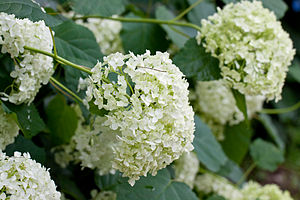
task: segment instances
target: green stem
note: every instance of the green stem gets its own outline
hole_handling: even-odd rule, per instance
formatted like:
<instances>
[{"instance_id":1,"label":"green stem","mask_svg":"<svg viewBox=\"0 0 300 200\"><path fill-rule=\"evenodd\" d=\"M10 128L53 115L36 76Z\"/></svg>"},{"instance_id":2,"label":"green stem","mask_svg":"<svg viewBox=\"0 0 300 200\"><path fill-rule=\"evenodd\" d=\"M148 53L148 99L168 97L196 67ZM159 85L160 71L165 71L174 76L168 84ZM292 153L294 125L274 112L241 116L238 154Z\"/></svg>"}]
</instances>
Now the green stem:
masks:
<instances>
[{"instance_id":1,"label":"green stem","mask_svg":"<svg viewBox=\"0 0 300 200\"><path fill-rule=\"evenodd\" d=\"M50 81L51 81L67 92L72 95L75 99L82 103L83 101L82 99L69 89L67 88L62 84L54 78L52 77L50 77Z\"/></svg>"},{"instance_id":2,"label":"green stem","mask_svg":"<svg viewBox=\"0 0 300 200\"><path fill-rule=\"evenodd\" d=\"M270 114L280 114L290 112L296 110L300 108L300 101L295 104L289 107L276 109L263 109L259 112L261 113Z\"/></svg>"},{"instance_id":3,"label":"green stem","mask_svg":"<svg viewBox=\"0 0 300 200\"><path fill-rule=\"evenodd\" d=\"M24 46L24 50L25 49L35 52L45 55L46 55L53 58L59 62L64 63L62 64L68 65L72 67L87 73L90 75L92 74L92 73L89 68L78 65L71 62L59 56L55 56L55 55L49 52L44 51L39 49L36 49L32 47Z\"/></svg>"},{"instance_id":4,"label":"green stem","mask_svg":"<svg viewBox=\"0 0 300 200\"><path fill-rule=\"evenodd\" d=\"M49 27L50 32L52 40L53 45L53 49L55 58L57 57L57 53L55 41L53 33L51 28Z\"/></svg>"},{"instance_id":5,"label":"green stem","mask_svg":"<svg viewBox=\"0 0 300 200\"><path fill-rule=\"evenodd\" d=\"M237 183L237 186L240 186L247 178L254 169L256 166L256 164L254 163L252 163L240 179Z\"/></svg>"},{"instance_id":6,"label":"green stem","mask_svg":"<svg viewBox=\"0 0 300 200\"><path fill-rule=\"evenodd\" d=\"M184 16L199 4L204 0L199 0L197 1L193 4L191 5L181 13L173 19L172 20L172 21L176 21L180 19Z\"/></svg>"},{"instance_id":7,"label":"green stem","mask_svg":"<svg viewBox=\"0 0 300 200\"><path fill-rule=\"evenodd\" d=\"M190 23L173 21L171 20L163 20L148 18L134 18L116 17L108 17L91 15L90 16L74 17L73 20L81 19L96 18L112 20L117 21L125 22L142 23L146 23L161 24L165 24L179 26L183 26L193 28L199 31L200 31L200 27L194 24Z\"/></svg>"}]
</instances>

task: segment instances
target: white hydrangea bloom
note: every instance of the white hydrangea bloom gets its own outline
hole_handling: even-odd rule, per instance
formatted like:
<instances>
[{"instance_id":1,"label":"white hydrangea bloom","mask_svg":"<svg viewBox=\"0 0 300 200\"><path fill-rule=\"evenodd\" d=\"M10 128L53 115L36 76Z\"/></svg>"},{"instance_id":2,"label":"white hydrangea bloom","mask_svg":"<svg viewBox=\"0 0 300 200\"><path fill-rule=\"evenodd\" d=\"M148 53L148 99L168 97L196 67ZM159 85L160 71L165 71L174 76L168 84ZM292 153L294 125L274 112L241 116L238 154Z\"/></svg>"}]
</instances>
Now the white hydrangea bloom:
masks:
<instances>
[{"instance_id":1,"label":"white hydrangea bloom","mask_svg":"<svg viewBox=\"0 0 300 200\"><path fill-rule=\"evenodd\" d=\"M181 157L177 160L175 162L175 180L186 183L188 185L192 188L194 187L194 182L199 169L199 161L196 154L194 152L190 152L188 153L183 153Z\"/></svg>"},{"instance_id":2,"label":"white hydrangea bloom","mask_svg":"<svg viewBox=\"0 0 300 200\"><path fill-rule=\"evenodd\" d=\"M224 139L224 128L226 124L233 125L237 124L244 120L244 117L242 113L236 105L236 102L229 85L225 80L217 80L213 81L199 81L196 85L194 94L191 98L194 104L194 108L196 112L198 112L203 121L208 124L211 128L216 137L220 140ZM248 116L250 119L254 113L262 109L262 106L265 99L263 96L252 96L246 95L246 100Z\"/></svg>"},{"instance_id":3,"label":"white hydrangea bloom","mask_svg":"<svg viewBox=\"0 0 300 200\"><path fill-rule=\"evenodd\" d=\"M241 192L242 192L244 196L244 200L258 200L256 199L263 200L293 200L293 199L288 191L282 191L278 186L274 184L270 184L263 186L255 182L251 181L250 181L242 188Z\"/></svg>"},{"instance_id":4,"label":"white hydrangea bloom","mask_svg":"<svg viewBox=\"0 0 300 200\"><path fill-rule=\"evenodd\" d=\"M243 195L239 189L234 186L226 179L220 176L215 175L207 173L197 176L197 177L195 181L195 188L199 193L208 194L212 193L223 197L229 200L243 200Z\"/></svg>"},{"instance_id":5,"label":"white hydrangea bloom","mask_svg":"<svg viewBox=\"0 0 300 200\"><path fill-rule=\"evenodd\" d=\"M224 78L231 83L233 87L244 94L253 96L260 95L265 96L269 101L274 99L277 101L281 99L281 93L287 71L295 52L292 46L292 42L288 34L283 30L280 22L276 20L274 13L263 7L261 1L243 1L235 4L231 3L226 5L222 10L219 7L217 12L206 20L201 21L202 26L200 32L197 37L198 43L202 42L207 52L209 52L215 57L219 59L220 63L221 72Z\"/></svg>"},{"instance_id":6,"label":"white hydrangea bloom","mask_svg":"<svg viewBox=\"0 0 300 200\"><path fill-rule=\"evenodd\" d=\"M181 156L183 152L190 152L193 148L192 144L194 128L194 113L188 101L188 84L180 70L170 61L168 53L156 52L156 55L151 56L149 50L145 54L136 56L131 53L127 55L119 53L112 54L104 58L104 62L96 65L92 70L93 73L89 80L89 85L86 92L86 101L95 104L100 109L104 109L110 111L106 116L107 118L102 125L117 131L117 142L113 148L114 153L113 168L123 172L123 175L129 177L129 182L132 186L137 179L141 176L146 176L148 172L155 175L159 169L163 168ZM109 73L118 73L117 80L111 82L108 78ZM131 96L126 93L129 88L133 91ZM129 81L135 83L129 87Z\"/></svg>"},{"instance_id":7,"label":"white hydrangea bloom","mask_svg":"<svg viewBox=\"0 0 300 200\"><path fill-rule=\"evenodd\" d=\"M39 163L31 159L29 153L24 153L22 156L20 152L15 152L13 157L7 157L4 153L0 152L0 199L21 200L19 199L42 200L60 200L60 193L56 191L55 183L51 180L49 172Z\"/></svg>"},{"instance_id":8,"label":"white hydrangea bloom","mask_svg":"<svg viewBox=\"0 0 300 200\"><path fill-rule=\"evenodd\" d=\"M81 20L76 20L76 23L82 25L86 27L91 31L92 31L96 39L96 40L100 47L102 53L106 55L117 52L123 52L122 42L121 39L120 34L122 27L122 23L118 21L109 20L107 19L93 18L89 18L85 21ZM70 18L74 17L74 12L70 12L66 13L62 13L65 17ZM111 17L115 17L117 16L113 16Z\"/></svg>"},{"instance_id":9,"label":"white hydrangea bloom","mask_svg":"<svg viewBox=\"0 0 300 200\"><path fill-rule=\"evenodd\" d=\"M92 199L90 200L116 200L117 198L117 194L115 192L111 191L103 191L99 192L96 190L92 190L91 193Z\"/></svg>"},{"instance_id":10,"label":"white hydrangea bloom","mask_svg":"<svg viewBox=\"0 0 300 200\"><path fill-rule=\"evenodd\" d=\"M69 144L65 144L54 148L52 151L55 152L55 160L60 166L64 168L71 162L80 163L82 167L87 167L93 169L97 169L100 175L109 173L113 173L116 171L112 167L113 154L113 150L112 148L117 140L116 137L117 132L112 130L107 127L101 125L105 121L105 117L101 117L97 116L92 122L93 126L84 125L84 119L81 112L80 107L76 105L74 108L77 114L78 118L78 125L74 135L73 135Z\"/></svg>"},{"instance_id":11,"label":"white hydrangea bloom","mask_svg":"<svg viewBox=\"0 0 300 200\"><path fill-rule=\"evenodd\" d=\"M0 12L0 46L2 44L1 53L9 53L15 61L15 69L11 72L10 76L15 78L10 94L1 93L6 97L1 98L4 100L8 100L12 103L17 104L26 103L30 104L34 99L42 84L47 84L51 75L52 75L54 71L53 69L52 58L47 56L29 51L24 49L24 45L45 51L50 52L52 51L52 41L50 31L43 21L33 22L28 19L17 19L14 15L10 15Z\"/></svg>"},{"instance_id":12,"label":"white hydrangea bloom","mask_svg":"<svg viewBox=\"0 0 300 200\"><path fill-rule=\"evenodd\" d=\"M5 149L6 146L14 142L15 138L18 134L19 130L19 128L17 124L11 115L6 113L5 112L0 103L0 151Z\"/></svg>"}]
</instances>

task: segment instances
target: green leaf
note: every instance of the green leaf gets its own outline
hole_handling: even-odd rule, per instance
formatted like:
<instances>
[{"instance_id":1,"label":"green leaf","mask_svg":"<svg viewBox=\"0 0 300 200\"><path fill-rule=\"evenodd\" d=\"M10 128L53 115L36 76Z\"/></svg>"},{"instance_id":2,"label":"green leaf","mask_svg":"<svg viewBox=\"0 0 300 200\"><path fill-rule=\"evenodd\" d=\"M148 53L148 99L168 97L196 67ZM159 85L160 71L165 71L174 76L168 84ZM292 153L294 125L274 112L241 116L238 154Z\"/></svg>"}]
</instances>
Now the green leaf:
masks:
<instances>
[{"instance_id":1,"label":"green leaf","mask_svg":"<svg viewBox=\"0 0 300 200\"><path fill-rule=\"evenodd\" d=\"M117 196L117 200L148 200L152 199L159 200L180 200L185 199L192 200L196 200L198 199L195 194L186 184L172 181L169 173L167 169L163 169L158 172L156 176L149 175L146 177L142 177L139 181L138 180L132 188L123 177L123 182L116 187Z\"/></svg>"},{"instance_id":2,"label":"green leaf","mask_svg":"<svg viewBox=\"0 0 300 200\"><path fill-rule=\"evenodd\" d=\"M195 116L195 122L196 126L195 133L195 137L193 143L197 156L201 163L207 167L210 171L216 172L220 170L223 165L225 165L228 160L228 159L222 149L220 144L217 141L213 135L209 127L201 121L201 119L197 116Z\"/></svg>"},{"instance_id":3,"label":"green leaf","mask_svg":"<svg viewBox=\"0 0 300 200\"><path fill-rule=\"evenodd\" d=\"M89 105L89 111L93 114L95 114L99 116L105 116L103 115L108 114L109 111L105 110L104 108L100 109L99 110L98 106L93 103L95 101L93 100L88 103Z\"/></svg>"},{"instance_id":4,"label":"green leaf","mask_svg":"<svg viewBox=\"0 0 300 200\"><path fill-rule=\"evenodd\" d=\"M9 156L13 156L15 151L22 152L20 153L29 152L31 157L31 158L42 164L45 164L46 160L46 153L44 148L39 147L36 145L30 140L25 138L21 135L18 135L16 138L14 143L7 146L5 150L6 154Z\"/></svg>"},{"instance_id":5,"label":"green leaf","mask_svg":"<svg viewBox=\"0 0 300 200\"><path fill-rule=\"evenodd\" d=\"M216 11L216 6L215 1L211 0L204 0L194 8L188 13L188 19L193 23L201 26L201 21L202 19L206 19L209 16L215 13ZM198 0L188 0L189 4L191 5L197 1Z\"/></svg>"},{"instance_id":6,"label":"green leaf","mask_svg":"<svg viewBox=\"0 0 300 200\"><path fill-rule=\"evenodd\" d=\"M214 195L210 197L206 200L227 200L225 198L217 195Z\"/></svg>"},{"instance_id":7,"label":"green leaf","mask_svg":"<svg viewBox=\"0 0 300 200\"><path fill-rule=\"evenodd\" d=\"M13 14L18 18L27 18L34 22L38 21L43 20L45 21L46 25L52 27L62 23L62 21L57 18L47 14L43 12L38 4L34 3L30 0L1 0L0 5L0 12L4 12L9 14Z\"/></svg>"},{"instance_id":8,"label":"green leaf","mask_svg":"<svg viewBox=\"0 0 300 200\"><path fill-rule=\"evenodd\" d=\"M85 27L76 24L70 21L67 21L62 24L52 29L55 31L55 41L58 54L62 57L74 63L88 67L93 67L97 62L97 60L101 60L103 56L97 43L95 37L91 31ZM87 74L79 70L73 68L69 66L65 66L65 80L67 85L71 90L76 91L77 89L79 77L87 77Z\"/></svg>"},{"instance_id":9,"label":"green leaf","mask_svg":"<svg viewBox=\"0 0 300 200\"><path fill-rule=\"evenodd\" d=\"M246 101L245 95L241 94L238 90L232 89L232 93L235 99L236 103L236 105L243 114L246 121L248 121L247 106ZM250 122L246 122L248 123Z\"/></svg>"},{"instance_id":10,"label":"green leaf","mask_svg":"<svg viewBox=\"0 0 300 200\"><path fill-rule=\"evenodd\" d=\"M116 15L120 15L123 11L124 13L125 9L126 1L124 0L72 0L72 6L74 11L79 14L86 15L99 15L108 17L109 16Z\"/></svg>"},{"instance_id":11,"label":"green leaf","mask_svg":"<svg viewBox=\"0 0 300 200\"><path fill-rule=\"evenodd\" d=\"M198 45L196 39L192 38L185 43L184 48L181 49L178 54L176 54L173 60L174 62L186 76L186 77L195 81L204 81L215 80L221 78L220 70L219 65L219 61L208 53L205 52L205 48L201 45Z\"/></svg>"},{"instance_id":12,"label":"green leaf","mask_svg":"<svg viewBox=\"0 0 300 200\"><path fill-rule=\"evenodd\" d=\"M300 83L300 59L299 59L296 57L293 62L291 66L289 68L288 74L299 83Z\"/></svg>"},{"instance_id":13,"label":"green leaf","mask_svg":"<svg viewBox=\"0 0 300 200\"><path fill-rule=\"evenodd\" d=\"M4 92L7 87L11 85L13 81L13 79L10 75L10 72L13 71L14 67L14 65L13 61L10 57L10 56L6 54L7 55L0 54L2 57L0 59L0 91L2 91ZM9 92L9 91L10 90L6 91Z\"/></svg>"},{"instance_id":14,"label":"green leaf","mask_svg":"<svg viewBox=\"0 0 300 200\"><path fill-rule=\"evenodd\" d=\"M261 168L267 170L272 171L276 170L278 165L284 161L284 159L283 152L279 150L276 146L269 142L265 141L261 139L257 139L251 144L250 149L250 154L252 157L256 165Z\"/></svg>"},{"instance_id":15,"label":"green leaf","mask_svg":"<svg viewBox=\"0 0 300 200\"><path fill-rule=\"evenodd\" d=\"M226 126L224 133L225 137L225 138L221 143L222 146L224 151L228 157L229 158L238 164L242 162L248 151L252 134L252 132L248 125L247 125L245 121L237 125L231 126Z\"/></svg>"},{"instance_id":16,"label":"green leaf","mask_svg":"<svg viewBox=\"0 0 300 200\"><path fill-rule=\"evenodd\" d=\"M173 42L175 44L180 48L182 48L187 40L188 40L189 36L185 34L181 27L176 26L162 25L161 25L162 27L167 33L170 38ZM159 6L156 10L155 15L157 19L166 20L170 20L174 18L175 17L173 13L170 11L164 6Z\"/></svg>"},{"instance_id":17,"label":"green leaf","mask_svg":"<svg viewBox=\"0 0 300 200\"><path fill-rule=\"evenodd\" d=\"M243 172L241 168L234 162L230 160L228 160L225 165L221 167L221 169L216 173L218 174L225 177L229 178L231 180L236 183L242 178L243 174Z\"/></svg>"},{"instance_id":18,"label":"green leaf","mask_svg":"<svg viewBox=\"0 0 300 200\"><path fill-rule=\"evenodd\" d=\"M123 23L123 28L121 32L121 36L125 52L129 52L130 51L136 54L142 54L146 52L146 49L150 50L153 53L157 51L166 51L168 47L169 43L166 39L166 34L159 25L155 24L143 23ZM132 14L131 14L126 17L133 18L137 18Z\"/></svg>"},{"instance_id":19,"label":"green leaf","mask_svg":"<svg viewBox=\"0 0 300 200\"><path fill-rule=\"evenodd\" d=\"M279 19L283 17L288 8L287 4L282 0L259 0L262 1L264 7L267 8L275 13L276 17ZM235 3L240 2L240 0L222 0L225 4L232 3L232 2Z\"/></svg>"},{"instance_id":20,"label":"green leaf","mask_svg":"<svg viewBox=\"0 0 300 200\"><path fill-rule=\"evenodd\" d=\"M280 19L284 16L286 11L287 11L288 7L286 3L282 0L260 0L263 2L263 6L266 8L271 9L269 10L274 11L275 14L278 19Z\"/></svg>"},{"instance_id":21,"label":"green leaf","mask_svg":"<svg viewBox=\"0 0 300 200\"><path fill-rule=\"evenodd\" d=\"M270 136L275 142L279 148L283 151L285 147L285 145L281 137L280 136L278 131L272 121L271 117L265 114L260 114L258 119L264 126L267 131L267 132Z\"/></svg>"},{"instance_id":22,"label":"green leaf","mask_svg":"<svg viewBox=\"0 0 300 200\"><path fill-rule=\"evenodd\" d=\"M74 134L77 127L78 120L77 117L76 113L73 108L67 105L65 98L61 95L57 95L50 101L46 109L47 120L47 124L51 132L51 137L54 144L62 144L67 143L71 140L70 139Z\"/></svg>"},{"instance_id":23,"label":"green leaf","mask_svg":"<svg viewBox=\"0 0 300 200\"><path fill-rule=\"evenodd\" d=\"M60 176L62 175L58 176L56 182L61 189L62 192L71 196L75 199L78 200L86 200L85 196L83 194L80 190L78 186L76 185L75 181L65 176Z\"/></svg>"},{"instance_id":24,"label":"green leaf","mask_svg":"<svg viewBox=\"0 0 300 200\"><path fill-rule=\"evenodd\" d=\"M102 190L110 190L115 189L115 188L120 181L118 180L121 179L122 175L121 173L117 171L115 174L109 174L101 176L100 177L99 173L95 172L95 177L94 175L95 182L99 189Z\"/></svg>"},{"instance_id":25,"label":"green leaf","mask_svg":"<svg viewBox=\"0 0 300 200\"><path fill-rule=\"evenodd\" d=\"M40 132L44 130L45 130L46 126L43 120L41 119L39 114L36 108L33 103L29 105L30 106L24 104L20 105L17 105L6 102L3 102L9 110L17 114L17 121L21 130L26 138L30 138L36 135Z\"/></svg>"}]
</instances>

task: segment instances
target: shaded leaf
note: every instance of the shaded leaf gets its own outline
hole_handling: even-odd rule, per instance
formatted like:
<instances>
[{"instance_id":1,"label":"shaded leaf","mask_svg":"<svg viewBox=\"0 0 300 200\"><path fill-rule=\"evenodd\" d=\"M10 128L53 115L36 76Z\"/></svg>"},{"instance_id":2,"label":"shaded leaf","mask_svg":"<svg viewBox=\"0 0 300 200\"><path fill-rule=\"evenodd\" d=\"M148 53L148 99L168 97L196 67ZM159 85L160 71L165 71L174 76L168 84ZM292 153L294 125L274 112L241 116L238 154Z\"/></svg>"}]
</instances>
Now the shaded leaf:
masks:
<instances>
[{"instance_id":1,"label":"shaded leaf","mask_svg":"<svg viewBox=\"0 0 300 200\"><path fill-rule=\"evenodd\" d=\"M201 163L207 167L210 171L216 172L220 170L223 165L225 165L228 160L228 159L222 149L220 144L217 141L213 135L209 127L201 121L201 119L197 116L195 116L195 122L196 126L195 133L195 137L193 143L197 156Z\"/></svg>"},{"instance_id":2,"label":"shaded leaf","mask_svg":"<svg viewBox=\"0 0 300 200\"><path fill-rule=\"evenodd\" d=\"M250 143L252 132L251 130L245 122L241 122L240 124L232 126L226 126L224 133L225 137L225 138L221 143L222 146L224 151L228 157L229 158L238 164L242 162L248 151Z\"/></svg>"},{"instance_id":3,"label":"shaded leaf","mask_svg":"<svg viewBox=\"0 0 300 200\"><path fill-rule=\"evenodd\" d=\"M265 114L260 114L258 119L264 126L270 136L276 143L278 147L282 150L284 150L285 145L281 137L280 136L278 131L272 121L271 117Z\"/></svg>"},{"instance_id":4,"label":"shaded leaf","mask_svg":"<svg viewBox=\"0 0 300 200\"><path fill-rule=\"evenodd\" d=\"M38 21L43 20L45 21L46 25L52 27L62 23L62 21L57 18L47 14L43 12L39 5L35 3L34 3L30 0L1 0L0 3L0 12L4 12L9 14L13 14L18 18L27 18L34 22Z\"/></svg>"},{"instance_id":5,"label":"shaded leaf","mask_svg":"<svg viewBox=\"0 0 300 200\"><path fill-rule=\"evenodd\" d=\"M62 57L74 63L85 66L90 68L94 66L97 62L97 60L101 60L103 56L97 43L95 37L91 31L85 27L76 24L70 21L67 21L62 24L54 28L55 34L55 41L58 54ZM79 77L87 77L87 74L79 70L73 68L69 66L65 66L65 80L68 86L71 90L76 91L77 89Z\"/></svg>"},{"instance_id":6,"label":"shaded leaf","mask_svg":"<svg viewBox=\"0 0 300 200\"><path fill-rule=\"evenodd\" d=\"M30 140L25 138L21 135L18 135L16 138L14 143L7 146L5 150L6 154L9 156L13 156L15 151L21 152L22 153L29 152L32 159L33 159L42 164L45 164L46 160L46 153L44 148L39 147L36 145Z\"/></svg>"},{"instance_id":7,"label":"shaded leaf","mask_svg":"<svg viewBox=\"0 0 300 200\"><path fill-rule=\"evenodd\" d=\"M130 51L136 54L142 54L146 52L146 49L152 51L150 52L154 53L157 51L166 51L168 47L169 43L166 39L166 34L159 25L155 24L143 23L123 23L123 28L121 32L121 36L125 52L129 52ZM130 18L137 18L133 15L131 14L127 16Z\"/></svg>"},{"instance_id":8,"label":"shaded leaf","mask_svg":"<svg viewBox=\"0 0 300 200\"><path fill-rule=\"evenodd\" d=\"M94 178L95 178L95 182L99 189L102 190L111 190L115 189L116 185L120 183L120 179L122 179L122 175L121 173L117 171L115 174L109 174L101 176L96 171Z\"/></svg>"},{"instance_id":9,"label":"shaded leaf","mask_svg":"<svg viewBox=\"0 0 300 200\"><path fill-rule=\"evenodd\" d=\"M201 21L202 19L206 19L209 16L215 13L216 11L216 6L215 1L211 0L204 0L194 8L188 13L188 19L193 23L199 25L201 25ZM188 0L189 4L191 5L197 1L198 0Z\"/></svg>"},{"instance_id":10,"label":"shaded leaf","mask_svg":"<svg viewBox=\"0 0 300 200\"><path fill-rule=\"evenodd\" d=\"M188 40L189 36L185 34L181 27L176 26L162 25L161 25L168 35L173 42L175 44L180 48L182 48L187 40ZM164 6L159 6L156 10L155 14L157 19L166 20L170 20L174 18L175 17L173 13L170 11ZM182 33L178 33L179 30Z\"/></svg>"},{"instance_id":11,"label":"shaded leaf","mask_svg":"<svg viewBox=\"0 0 300 200\"><path fill-rule=\"evenodd\" d=\"M46 126L44 122L41 118L34 104L33 103L29 105L30 106L24 104L18 105L12 104L7 102L3 102L9 110L15 113L16 113L17 119L18 124L23 133L26 138L30 138L36 135L40 132L44 130L45 130Z\"/></svg>"},{"instance_id":12,"label":"shaded leaf","mask_svg":"<svg viewBox=\"0 0 300 200\"><path fill-rule=\"evenodd\" d=\"M243 172L241 168L234 162L230 160L228 160L225 165L223 165L219 171L216 173L218 174L225 177L229 178L232 181L236 183L242 178L243 174Z\"/></svg>"},{"instance_id":13,"label":"shaded leaf","mask_svg":"<svg viewBox=\"0 0 300 200\"><path fill-rule=\"evenodd\" d=\"M205 52L205 48L201 45L198 45L196 39L192 38L185 43L184 48L181 49L178 54L176 54L173 60L177 67L179 67L182 72L186 75L186 77L195 81L204 81L215 80L221 78L221 76L219 66L219 61L208 53Z\"/></svg>"},{"instance_id":14,"label":"shaded leaf","mask_svg":"<svg viewBox=\"0 0 300 200\"><path fill-rule=\"evenodd\" d=\"M244 118L247 122L248 120L247 107L245 95L240 93L238 90L232 89L232 93L235 99L236 103L236 105L243 114L244 116ZM249 123L248 121L247 123Z\"/></svg>"},{"instance_id":15,"label":"shaded leaf","mask_svg":"<svg viewBox=\"0 0 300 200\"><path fill-rule=\"evenodd\" d=\"M123 183L118 185L116 189L117 195L117 200L147 200L151 199L160 200L181 200L183 199L196 200L198 199L195 194L186 184L182 183L176 182L170 179L170 175L167 169L163 169L158 172L156 176L149 175L146 177L142 177L139 181L138 180L132 188L123 177Z\"/></svg>"},{"instance_id":16,"label":"shaded leaf","mask_svg":"<svg viewBox=\"0 0 300 200\"><path fill-rule=\"evenodd\" d=\"M206 200L226 200L226 199L222 197L217 195L214 195L210 197Z\"/></svg>"},{"instance_id":17,"label":"shaded leaf","mask_svg":"<svg viewBox=\"0 0 300 200\"><path fill-rule=\"evenodd\" d=\"M125 11L126 0L72 0L72 6L74 11L79 14L86 15L97 15L106 16L106 17L114 15L118 15Z\"/></svg>"},{"instance_id":18,"label":"shaded leaf","mask_svg":"<svg viewBox=\"0 0 300 200\"><path fill-rule=\"evenodd\" d=\"M51 132L51 136L53 143L58 144L62 144L67 143L71 140L70 139L74 134L77 127L77 121L78 121L76 113L73 108L72 108L68 105L67 104L65 98L61 95L57 95L50 101L46 109L47 121L48 126Z\"/></svg>"},{"instance_id":19,"label":"shaded leaf","mask_svg":"<svg viewBox=\"0 0 300 200\"><path fill-rule=\"evenodd\" d=\"M251 144L250 149L250 154L252 157L256 165L263 169L267 170L272 171L276 170L278 165L284 161L284 159L283 152L279 150L276 146L269 142L265 141L261 139L257 139Z\"/></svg>"}]
</instances>

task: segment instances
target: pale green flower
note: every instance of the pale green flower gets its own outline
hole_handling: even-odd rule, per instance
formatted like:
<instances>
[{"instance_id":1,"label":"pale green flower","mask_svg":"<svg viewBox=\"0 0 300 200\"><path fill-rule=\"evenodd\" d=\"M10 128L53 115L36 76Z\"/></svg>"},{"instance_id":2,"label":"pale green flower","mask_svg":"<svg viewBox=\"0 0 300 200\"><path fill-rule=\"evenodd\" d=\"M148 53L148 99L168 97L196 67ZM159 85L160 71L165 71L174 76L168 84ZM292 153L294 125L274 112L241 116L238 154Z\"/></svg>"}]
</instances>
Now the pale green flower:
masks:
<instances>
[{"instance_id":1,"label":"pale green flower","mask_svg":"<svg viewBox=\"0 0 300 200\"><path fill-rule=\"evenodd\" d=\"M103 59L104 63L98 63L92 70L93 74L88 79L89 84L86 93L86 102L94 104L100 109L110 110L110 112L104 116L107 118L101 126L105 126L116 132L117 141L113 147L114 157L112 163L112 167L122 172L124 176L129 177L129 182L132 186L137 179L141 176L146 176L148 172L155 176L157 171L163 168L181 156L183 152L190 152L193 148L192 142L194 137L194 113L188 101L188 82L182 77L184 76L169 58L169 54L158 52L153 56L148 50L145 54L136 56L133 54L124 55L120 53L111 54ZM118 74L117 79L113 81L108 80L110 74Z\"/></svg>"},{"instance_id":2,"label":"pale green flower","mask_svg":"<svg viewBox=\"0 0 300 200\"><path fill-rule=\"evenodd\" d=\"M196 191L200 194L216 194L225 198L228 200L244 200L242 192L236 187L226 179L220 176L212 174L206 173L201 175L200 175L196 177L195 183L195 187Z\"/></svg>"},{"instance_id":3,"label":"pale green flower","mask_svg":"<svg viewBox=\"0 0 300 200\"><path fill-rule=\"evenodd\" d=\"M90 30L93 33L100 48L102 53L105 55L110 55L108 54L119 52L123 52L122 41L120 35L121 30L122 28L122 24L121 22L112 20L96 18L89 18L85 21L81 20L76 20L76 23L84 26ZM70 19L74 16L74 12L70 12L61 14ZM79 17L81 15L75 15ZM118 17L116 16L111 16L114 17Z\"/></svg>"},{"instance_id":4,"label":"pale green flower","mask_svg":"<svg viewBox=\"0 0 300 200\"><path fill-rule=\"evenodd\" d=\"M195 112L199 114L202 120L207 123L218 140L224 139L224 129L226 125L235 125L239 123L244 120L244 116L237 106L235 99L231 91L229 83L222 79L223 80L207 81L198 81L196 85L195 90L191 99L193 103L194 108ZM252 118L254 113L262 109L262 106L265 99L263 96L252 96L246 95L246 99L248 118Z\"/></svg>"},{"instance_id":5,"label":"pale green flower","mask_svg":"<svg viewBox=\"0 0 300 200\"><path fill-rule=\"evenodd\" d=\"M0 151L5 149L6 146L14 142L15 138L18 134L19 132L19 128L12 115L5 112L0 103Z\"/></svg>"},{"instance_id":6,"label":"pale green flower","mask_svg":"<svg viewBox=\"0 0 300 200\"><path fill-rule=\"evenodd\" d=\"M194 152L191 152L187 153L183 153L181 157L177 160L176 160L174 164L175 166L175 180L178 181L183 182L190 186L192 189L194 186L194 182L199 169L199 161L196 154Z\"/></svg>"},{"instance_id":7,"label":"pale green flower","mask_svg":"<svg viewBox=\"0 0 300 200\"><path fill-rule=\"evenodd\" d=\"M262 186L256 182L250 181L245 185L241 191L244 196L244 200L258 200L256 199L263 200L293 200L293 199L288 191L282 191L278 186L274 184L270 184Z\"/></svg>"},{"instance_id":8,"label":"pale green flower","mask_svg":"<svg viewBox=\"0 0 300 200\"><path fill-rule=\"evenodd\" d=\"M9 15L2 12L0 14L0 39L1 53L9 53L12 58L16 58L19 63L14 66L14 70L9 74L14 80L14 87L11 87L10 93L0 93L4 96L1 100L7 100L15 104L25 103L29 104L33 101L41 86L47 84L54 71L53 68L52 58L47 56L24 49L24 45L48 52L52 51L53 44L49 28L45 25L44 21L33 22L26 18L24 19L18 19L13 15Z\"/></svg>"},{"instance_id":9,"label":"pale green flower","mask_svg":"<svg viewBox=\"0 0 300 200\"><path fill-rule=\"evenodd\" d=\"M277 101L281 99L281 93L287 71L295 52L292 46L292 42L288 34L283 30L280 22L276 20L274 13L263 7L261 1L243 1L235 4L231 3L226 5L223 9L218 8L217 12L206 20L201 21L202 27L197 37L198 43L202 43L208 53L209 52L215 57L219 59L221 72L224 79L231 83L232 87L244 94L253 96L260 95L265 96L269 101L274 99Z\"/></svg>"},{"instance_id":10,"label":"pale green flower","mask_svg":"<svg viewBox=\"0 0 300 200\"><path fill-rule=\"evenodd\" d=\"M4 153L0 152L0 199L7 200L27 199L34 200L59 200L61 195L56 191L56 187L54 182L51 178L48 170L35 161L31 159L29 153L22 154L18 152L14 152L14 156L10 157L6 156Z\"/></svg>"}]
</instances>

